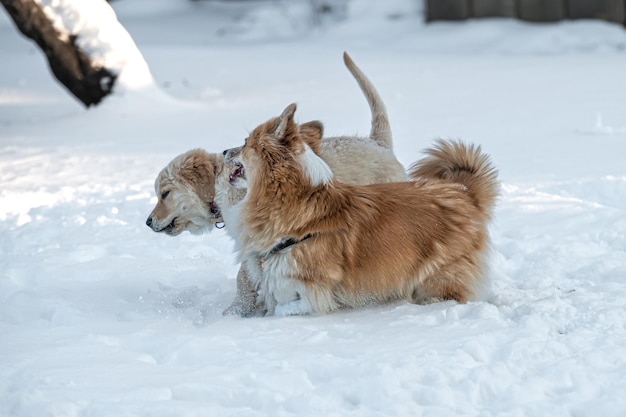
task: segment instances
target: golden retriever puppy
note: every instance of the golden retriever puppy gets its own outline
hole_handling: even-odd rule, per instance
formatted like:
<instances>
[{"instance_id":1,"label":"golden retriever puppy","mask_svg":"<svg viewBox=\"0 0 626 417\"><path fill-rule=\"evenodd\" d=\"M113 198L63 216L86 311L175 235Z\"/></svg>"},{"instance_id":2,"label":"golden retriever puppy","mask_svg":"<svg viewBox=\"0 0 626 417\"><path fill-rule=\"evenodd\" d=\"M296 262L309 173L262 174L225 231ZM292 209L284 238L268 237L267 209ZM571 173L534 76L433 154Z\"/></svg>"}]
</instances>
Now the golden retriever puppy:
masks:
<instances>
[{"instance_id":1,"label":"golden retriever puppy","mask_svg":"<svg viewBox=\"0 0 626 417\"><path fill-rule=\"evenodd\" d=\"M457 142L440 141L425 160L415 163L411 170L413 181L357 186L339 182L326 162L318 156L319 150L310 134L305 141L294 119L296 104L290 104L278 118L272 119L253 130L243 146L225 151L225 160L246 175L247 194L238 205L241 256L248 264L248 271L263 297L268 314L320 314L343 308L401 300L424 302L453 299L463 303L473 299L484 278L484 261L490 243L487 228L498 191L497 173L480 149ZM319 144L322 135L321 127L316 136Z\"/></svg>"},{"instance_id":2,"label":"golden retriever puppy","mask_svg":"<svg viewBox=\"0 0 626 417\"><path fill-rule=\"evenodd\" d=\"M227 225L226 230L237 244L238 238L237 224L230 221L228 214L232 207L245 196L245 176L240 172L234 172L233 177L240 189L235 189L229 185L232 167L223 167L223 157L200 149L194 149L176 157L160 172L155 181L155 190L159 200L145 223L154 231L176 236L186 230L195 234L213 230L213 225L220 227ZM303 140L312 140L319 149L320 155L332 169L338 179L352 184L365 184L407 180L404 168L396 158L392 148L392 134L384 103L374 86L348 55L344 52L344 63L357 82L368 102L371 113L371 129L369 137L344 136L325 138L319 143L318 135L323 127L318 122L304 123L299 126L299 133ZM237 294L232 304L225 313L249 315L256 311L256 288L250 284L244 262L237 278Z\"/></svg>"},{"instance_id":3,"label":"golden retriever puppy","mask_svg":"<svg viewBox=\"0 0 626 417\"><path fill-rule=\"evenodd\" d=\"M215 190L215 178L217 170L222 158L218 155L209 153L201 149L194 149L177 156L162 169L155 181L155 189L158 198L157 203L147 219L146 223L153 231L165 233L172 236L176 236L186 230L194 234L199 234L206 230L220 218L219 213L214 204Z\"/></svg>"}]
</instances>

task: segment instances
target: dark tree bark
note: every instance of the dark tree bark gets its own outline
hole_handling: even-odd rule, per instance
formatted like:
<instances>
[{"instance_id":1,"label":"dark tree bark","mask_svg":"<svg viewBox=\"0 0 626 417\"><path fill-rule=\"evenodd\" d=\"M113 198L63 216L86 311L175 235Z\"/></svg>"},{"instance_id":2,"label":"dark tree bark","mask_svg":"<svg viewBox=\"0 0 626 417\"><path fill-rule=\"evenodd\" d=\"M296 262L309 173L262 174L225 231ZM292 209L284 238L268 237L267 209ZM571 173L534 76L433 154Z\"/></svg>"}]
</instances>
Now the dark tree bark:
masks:
<instances>
[{"instance_id":1,"label":"dark tree bark","mask_svg":"<svg viewBox=\"0 0 626 417\"><path fill-rule=\"evenodd\" d=\"M116 75L107 69L95 65L90 58L76 44L76 36L69 36L68 40L64 40L40 7L34 0L0 0L20 32L37 43L45 54L52 72L57 79L76 97L87 107L98 104L106 95L110 94L116 79Z\"/></svg>"}]
</instances>

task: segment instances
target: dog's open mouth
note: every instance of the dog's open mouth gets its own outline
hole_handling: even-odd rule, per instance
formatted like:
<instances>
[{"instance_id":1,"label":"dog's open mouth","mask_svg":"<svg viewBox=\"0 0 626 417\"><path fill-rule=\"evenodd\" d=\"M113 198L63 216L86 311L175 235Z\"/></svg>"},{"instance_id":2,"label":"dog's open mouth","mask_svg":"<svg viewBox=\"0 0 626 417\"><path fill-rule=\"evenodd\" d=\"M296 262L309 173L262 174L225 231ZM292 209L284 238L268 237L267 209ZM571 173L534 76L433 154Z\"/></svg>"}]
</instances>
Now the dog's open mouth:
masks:
<instances>
[{"instance_id":1,"label":"dog's open mouth","mask_svg":"<svg viewBox=\"0 0 626 417\"><path fill-rule=\"evenodd\" d=\"M170 223L166 226L162 228L159 232L164 232L171 235L173 232L176 225L175 222L176 224L177 217L174 217Z\"/></svg>"},{"instance_id":2,"label":"dog's open mouth","mask_svg":"<svg viewBox=\"0 0 626 417\"><path fill-rule=\"evenodd\" d=\"M229 175L229 180L232 184L234 182L239 178L245 178L245 171L243 165L238 164Z\"/></svg>"}]
</instances>

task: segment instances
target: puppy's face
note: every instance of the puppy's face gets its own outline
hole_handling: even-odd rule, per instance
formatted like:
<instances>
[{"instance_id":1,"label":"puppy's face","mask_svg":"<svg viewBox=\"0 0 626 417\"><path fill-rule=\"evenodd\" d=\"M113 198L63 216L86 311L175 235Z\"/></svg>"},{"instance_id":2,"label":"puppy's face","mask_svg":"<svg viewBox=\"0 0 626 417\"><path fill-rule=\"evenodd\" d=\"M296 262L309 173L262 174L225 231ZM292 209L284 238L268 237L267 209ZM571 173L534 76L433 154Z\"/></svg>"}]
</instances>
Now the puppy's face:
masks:
<instances>
[{"instance_id":1,"label":"puppy's face","mask_svg":"<svg viewBox=\"0 0 626 417\"><path fill-rule=\"evenodd\" d=\"M224 151L225 158L225 162L228 164L225 168L229 173L228 179L231 186L237 189L247 189L248 186L246 174L244 166L239 162L240 155L242 150L243 146L238 147L229 149L231 150Z\"/></svg>"},{"instance_id":2,"label":"puppy's face","mask_svg":"<svg viewBox=\"0 0 626 417\"><path fill-rule=\"evenodd\" d=\"M217 156L201 150L192 150L176 157L160 172L155 181L155 189L158 199L157 204L146 221L147 225L155 232L162 232L175 237L186 230L194 234L198 234L208 230L212 230L211 215L210 211L215 193L215 173L217 165Z\"/></svg>"},{"instance_id":3,"label":"puppy's face","mask_svg":"<svg viewBox=\"0 0 626 417\"><path fill-rule=\"evenodd\" d=\"M329 168L317 155L323 132L322 123L315 121L299 125L294 122L295 104L291 104L283 112L280 117L272 119L254 129L243 146L230 149L224 152L225 162L234 167L230 175L230 184L237 188L247 187L249 183L257 179L269 183L279 183L285 181L287 177L292 178L299 176L307 177L313 186L330 181L332 174Z\"/></svg>"}]
</instances>

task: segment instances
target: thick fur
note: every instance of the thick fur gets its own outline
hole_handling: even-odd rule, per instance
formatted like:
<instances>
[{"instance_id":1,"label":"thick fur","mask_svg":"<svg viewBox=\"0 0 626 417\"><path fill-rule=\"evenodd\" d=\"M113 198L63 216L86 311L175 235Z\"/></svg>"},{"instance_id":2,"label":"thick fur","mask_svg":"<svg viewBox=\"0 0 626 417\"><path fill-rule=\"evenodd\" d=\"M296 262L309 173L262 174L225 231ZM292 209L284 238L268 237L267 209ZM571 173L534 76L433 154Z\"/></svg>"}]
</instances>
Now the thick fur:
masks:
<instances>
[{"instance_id":1,"label":"thick fur","mask_svg":"<svg viewBox=\"0 0 626 417\"><path fill-rule=\"evenodd\" d=\"M155 181L155 189L158 199L157 204L148 218L147 223L154 231L168 233L174 237L186 230L196 234L212 230L215 220L208 208L215 194L215 177L223 156L195 149L177 156L160 172ZM382 182L401 181L406 178L405 170L395 156L392 149L392 134L385 106L374 86L348 55L344 52L344 61L367 99L371 113L371 129L369 137L344 136L325 138L319 145L319 153L340 180L355 184L366 184ZM314 138L322 127L313 122L301 124L301 132L304 139L310 134ZM233 191L233 199L242 194Z\"/></svg>"},{"instance_id":2,"label":"thick fur","mask_svg":"<svg viewBox=\"0 0 626 417\"><path fill-rule=\"evenodd\" d=\"M194 149L180 155L175 158L160 172L155 181L155 189L158 199L157 203L145 223L156 232L163 232L174 237L186 230L195 234L200 233L212 224L210 215L210 205L215 196L215 180L218 163L221 159L218 155L209 153L201 149Z\"/></svg>"},{"instance_id":3,"label":"thick fur","mask_svg":"<svg viewBox=\"0 0 626 417\"><path fill-rule=\"evenodd\" d=\"M228 185L232 168L224 168L222 155L210 153L200 150L192 150L176 157L160 172L155 181L155 190L158 197L157 204L146 222L155 232L164 232L174 237L186 230L192 233L200 233L213 230L215 217L210 211L211 201L219 207L228 233L237 242L239 238L238 224L236 211L230 209L245 196L245 181L236 181L241 189L236 189ZM301 124L299 130L301 137L309 142L326 162L337 178L348 183L365 184L407 180L405 170L392 151L392 133L384 104L374 86L345 52L343 60L367 99L371 112L371 130L368 137L343 136L327 138L319 142L322 126L318 121ZM244 262L237 278L238 293L227 312L245 315L252 314L255 307L256 290L250 284L247 278L248 273Z\"/></svg>"},{"instance_id":4,"label":"thick fur","mask_svg":"<svg viewBox=\"0 0 626 417\"><path fill-rule=\"evenodd\" d=\"M432 148L426 150L427 157L413 164L409 169L409 176L414 179L434 179L462 184L469 189L476 205L482 213L490 213L498 195L498 188L493 186L497 181L497 172L492 168L488 157L482 151L480 146L467 145L458 141L446 141L439 139Z\"/></svg>"},{"instance_id":5,"label":"thick fur","mask_svg":"<svg viewBox=\"0 0 626 417\"><path fill-rule=\"evenodd\" d=\"M244 165L247 174L248 192L241 204L241 248L244 259L259 266L255 276L269 313L284 314L325 313L339 308L401 300L420 302L451 299L466 302L473 299L484 278L484 263L489 244L487 228L498 190L497 176L487 157L479 149L456 142L439 142L438 147L428 152L430 156L412 167L414 181L358 186L341 183L324 169L325 162L313 154L312 138L303 139L293 118L296 107L294 103L286 108L282 115L259 126L251 133L244 146L226 152L226 162ZM279 244L287 241L298 243L276 251Z\"/></svg>"}]
</instances>

